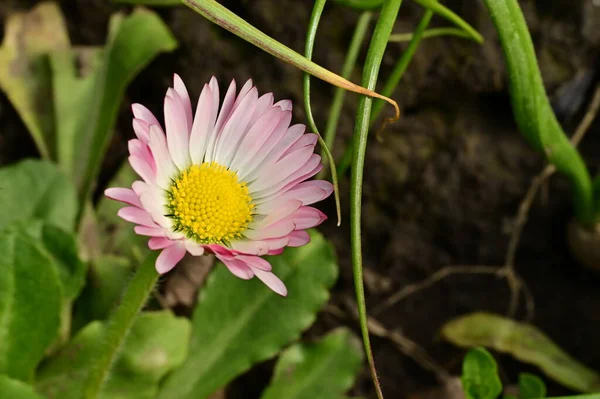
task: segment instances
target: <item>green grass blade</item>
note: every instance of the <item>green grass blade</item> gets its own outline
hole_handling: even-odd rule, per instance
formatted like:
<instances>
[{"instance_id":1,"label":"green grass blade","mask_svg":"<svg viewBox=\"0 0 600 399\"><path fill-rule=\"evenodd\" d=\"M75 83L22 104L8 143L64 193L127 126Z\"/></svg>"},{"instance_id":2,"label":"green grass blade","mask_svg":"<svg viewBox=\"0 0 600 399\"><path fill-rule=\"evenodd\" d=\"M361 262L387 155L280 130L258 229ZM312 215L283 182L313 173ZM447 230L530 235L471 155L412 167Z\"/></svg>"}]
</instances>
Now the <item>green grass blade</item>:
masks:
<instances>
[{"instance_id":1,"label":"green grass blade","mask_svg":"<svg viewBox=\"0 0 600 399\"><path fill-rule=\"evenodd\" d=\"M334 194L336 206L337 223L338 227L341 223L341 209L338 180L335 168L335 161L326 143L323 139L317 127L312 114L310 95L310 74L305 72L303 77L304 93L304 98L305 108L309 125L313 132L317 134L322 151L328 160L329 166L332 172L332 181L334 188ZM317 31L319 23L326 0L316 0L309 23L305 48L305 55L308 60L311 60Z\"/></svg>"},{"instance_id":2,"label":"green grass blade","mask_svg":"<svg viewBox=\"0 0 600 399\"><path fill-rule=\"evenodd\" d=\"M422 39L443 36L452 36L469 39L473 40L473 37L463 30L464 29L449 27L445 27L441 28L434 28L423 31ZM408 42L412 40L415 35L414 33L401 33L397 34L391 34L389 42Z\"/></svg>"},{"instance_id":3,"label":"green grass blade","mask_svg":"<svg viewBox=\"0 0 600 399\"><path fill-rule=\"evenodd\" d=\"M574 190L574 198L575 214L579 222L588 226L593 224L593 191L590 175L580 155L565 134L555 116L546 93L536 58L535 49L522 12L516 0L485 0L500 39L505 55L508 72L513 110L516 120L521 132L536 149L545 153L549 162L570 179Z\"/></svg>"},{"instance_id":4,"label":"green grass blade","mask_svg":"<svg viewBox=\"0 0 600 399\"><path fill-rule=\"evenodd\" d=\"M244 20L214 0L181 0L188 6L209 20L277 58L329 83L357 93L385 100L396 108L397 117L399 117L399 110L397 104L392 100L384 97L373 91L360 86L353 83L309 60L288 47L267 35Z\"/></svg>"},{"instance_id":5,"label":"green grass blade","mask_svg":"<svg viewBox=\"0 0 600 399\"><path fill-rule=\"evenodd\" d=\"M342 67L341 76L348 79L355 67L360 49L363 42L373 15L371 11L364 11L361 15L357 22L348 50L344 63ZM329 113L324 135L324 139L326 144L329 149L333 147L340 115L344 104L346 90L340 88L336 88ZM323 177L327 170L323 170L319 177ZM326 155L322 151L322 156Z\"/></svg>"},{"instance_id":6,"label":"green grass blade","mask_svg":"<svg viewBox=\"0 0 600 399\"><path fill-rule=\"evenodd\" d=\"M341 5L360 10L373 10L381 7L384 1L385 0L335 0L336 3Z\"/></svg>"},{"instance_id":7,"label":"green grass blade","mask_svg":"<svg viewBox=\"0 0 600 399\"><path fill-rule=\"evenodd\" d=\"M371 107L373 102L372 98L362 96L359 101L353 138L354 144L354 155L352 169L350 195L351 245L354 281L363 340L372 375L379 399L383 399L383 395L380 388L372 354L367 323L367 316L364 292L362 260L361 211L363 174L370 120ZM370 89L375 89L380 67L385 49L401 4L401 0L387 0L384 4L371 41L363 71L362 85Z\"/></svg>"},{"instance_id":8,"label":"green grass blade","mask_svg":"<svg viewBox=\"0 0 600 399\"><path fill-rule=\"evenodd\" d=\"M476 41L482 44L484 40L481 34L476 31L473 27L452 11L440 3L436 0L412 0L424 7L432 11L442 17L448 20L466 32Z\"/></svg>"}]
</instances>

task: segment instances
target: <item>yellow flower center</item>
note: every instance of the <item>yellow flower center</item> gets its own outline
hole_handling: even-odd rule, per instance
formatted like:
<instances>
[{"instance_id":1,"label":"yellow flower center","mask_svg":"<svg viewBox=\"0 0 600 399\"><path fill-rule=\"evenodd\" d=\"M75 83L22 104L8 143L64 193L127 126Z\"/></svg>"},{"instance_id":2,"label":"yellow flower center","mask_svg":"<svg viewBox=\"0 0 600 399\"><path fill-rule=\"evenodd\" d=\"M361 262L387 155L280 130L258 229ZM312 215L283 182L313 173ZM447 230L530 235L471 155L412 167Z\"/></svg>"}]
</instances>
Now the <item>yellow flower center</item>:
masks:
<instances>
[{"instance_id":1,"label":"yellow flower center","mask_svg":"<svg viewBox=\"0 0 600 399\"><path fill-rule=\"evenodd\" d=\"M240 183L236 173L215 162L206 162L200 165L193 165L184 171L180 175L173 183L168 194L168 205L175 223L175 230L182 231L190 238L205 244L220 243L241 237L241 234L252 220L252 211L254 207L246 183Z\"/></svg>"}]
</instances>

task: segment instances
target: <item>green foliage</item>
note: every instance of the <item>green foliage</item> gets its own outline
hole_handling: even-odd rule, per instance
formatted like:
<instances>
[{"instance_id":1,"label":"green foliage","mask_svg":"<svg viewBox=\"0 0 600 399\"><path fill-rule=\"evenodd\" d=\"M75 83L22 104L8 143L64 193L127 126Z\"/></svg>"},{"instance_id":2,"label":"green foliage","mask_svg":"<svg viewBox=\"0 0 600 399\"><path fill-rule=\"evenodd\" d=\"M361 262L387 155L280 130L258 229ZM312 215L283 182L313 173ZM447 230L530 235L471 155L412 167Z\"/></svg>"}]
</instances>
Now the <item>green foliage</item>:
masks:
<instances>
[{"instance_id":1,"label":"green foliage","mask_svg":"<svg viewBox=\"0 0 600 399\"><path fill-rule=\"evenodd\" d=\"M219 265L209 278L199 297L199 302L192 317L193 328L189 357L185 363L168 377L162 387L159 398L192 398L197 399L204 398L255 364L275 356L280 349L299 337L301 333L313 323L317 313L329 298L329 289L335 281L338 273L332 246L318 233L312 231L310 244L300 248L288 248L283 254L269 259L276 273L288 288L289 296L285 298L278 296L258 280L245 281L235 277L223 265Z\"/></svg>"},{"instance_id":2,"label":"green foliage","mask_svg":"<svg viewBox=\"0 0 600 399\"><path fill-rule=\"evenodd\" d=\"M352 8L359 10L372 10L380 8L383 4L385 0L334 0L335 3Z\"/></svg>"},{"instance_id":3,"label":"green foliage","mask_svg":"<svg viewBox=\"0 0 600 399\"><path fill-rule=\"evenodd\" d=\"M472 313L450 321L443 326L442 334L445 339L461 347L475 347L482 346L501 352L509 353L521 361L535 365L541 369L547 376L572 389L584 392L597 392L600 388L600 375L594 371L589 369L567 354L542 332L533 326L515 321L501 316L487 313Z\"/></svg>"},{"instance_id":4,"label":"green foliage","mask_svg":"<svg viewBox=\"0 0 600 399\"><path fill-rule=\"evenodd\" d=\"M12 378L28 381L32 379L34 370L44 355L45 351L57 336L59 327L62 300L60 283L57 269L47 251L26 235L15 232L5 232L0 237L0 266L2 270L0 274L0 334L2 341L0 348L0 372Z\"/></svg>"},{"instance_id":5,"label":"green foliage","mask_svg":"<svg viewBox=\"0 0 600 399\"><path fill-rule=\"evenodd\" d=\"M519 376L518 386L519 384L519 399L537 399L546 397L546 388L545 384L542 379L541 379L535 375L527 373L521 373Z\"/></svg>"},{"instance_id":6,"label":"green foliage","mask_svg":"<svg viewBox=\"0 0 600 399\"><path fill-rule=\"evenodd\" d=\"M107 383L101 392L100 398L143 399L155 398L158 389L158 385L163 377L181 364L187 356L189 338L191 329L189 321L184 318L176 317L169 311L141 313L135 323L113 368ZM106 330L103 323L97 321L91 323L81 330L73 340L59 353L41 367L36 380L36 389L51 398L78 398L82 396L83 384L90 368L95 359L96 344L101 341Z\"/></svg>"},{"instance_id":7,"label":"green foliage","mask_svg":"<svg viewBox=\"0 0 600 399\"><path fill-rule=\"evenodd\" d=\"M495 361L491 354L482 348L476 348L470 350L464 358L461 380L465 394L468 399L495 399L502 391L502 384L497 373L497 366Z\"/></svg>"},{"instance_id":8,"label":"green foliage","mask_svg":"<svg viewBox=\"0 0 600 399\"><path fill-rule=\"evenodd\" d=\"M316 399L339 398L351 387L361 366L363 356L359 340L348 330L340 329L330 333L316 343L298 343L284 351L277 362L271 383L263 393L260 399Z\"/></svg>"},{"instance_id":9,"label":"green foliage","mask_svg":"<svg viewBox=\"0 0 600 399\"><path fill-rule=\"evenodd\" d=\"M77 206L75 190L71 182L56 166L49 162L36 160L25 160L7 167L0 168L0 226L0 230L5 229L9 224L19 221L28 221L36 219L42 220L68 232L72 232L74 228Z\"/></svg>"},{"instance_id":10,"label":"green foliage","mask_svg":"<svg viewBox=\"0 0 600 399\"><path fill-rule=\"evenodd\" d=\"M66 158L62 160L69 170L73 171L81 197L86 198L91 188L110 140L114 123L127 85L139 72L144 67L161 52L171 51L178 45L168 28L154 12L142 9L137 9L128 17L118 14L111 18L107 44L103 51L102 61L93 77L94 83L87 86L83 108L87 111L73 131L66 131L62 134L68 137L67 142L74 145L72 151L66 151ZM69 92L63 89L55 95L69 96ZM72 75L73 84L76 85L76 75ZM89 134L79 134L84 130ZM77 158L72 156L78 154Z\"/></svg>"},{"instance_id":11,"label":"green foliage","mask_svg":"<svg viewBox=\"0 0 600 399\"><path fill-rule=\"evenodd\" d=\"M569 178L574 189L575 212L578 220L585 225L589 225L593 220L593 204L591 179L584 162L563 131L554 114L544 88L540 71L537 63L534 46L527 27L526 22L517 0L485 0L499 36L505 55L508 71L513 111L521 132L536 149L544 153L548 159L558 170Z\"/></svg>"},{"instance_id":12,"label":"green foliage","mask_svg":"<svg viewBox=\"0 0 600 399\"><path fill-rule=\"evenodd\" d=\"M43 399L43 397L39 395L34 391L32 386L26 384L21 381L12 379L5 375L0 375L0 399Z\"/></svg>"}]
</instances>

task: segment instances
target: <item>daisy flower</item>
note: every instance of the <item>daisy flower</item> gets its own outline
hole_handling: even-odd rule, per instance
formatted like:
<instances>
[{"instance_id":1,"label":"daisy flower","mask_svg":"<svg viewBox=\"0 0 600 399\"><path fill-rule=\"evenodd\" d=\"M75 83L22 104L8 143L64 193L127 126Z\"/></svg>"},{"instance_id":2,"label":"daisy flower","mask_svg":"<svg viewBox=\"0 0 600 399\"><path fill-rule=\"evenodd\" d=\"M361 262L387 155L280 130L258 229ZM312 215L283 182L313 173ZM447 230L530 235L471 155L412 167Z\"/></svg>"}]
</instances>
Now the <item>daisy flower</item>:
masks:
<instances>
[{"instance_id":1,"label":"daisy flower","mask_svg":"<svg viewBox=\"0 0 600 399\"><path fill-rule=\"evenodd\" d=\"M105 191L106 197L129 204L118 212L121 218L136 224L135 233L149 237L148 246L154 250L162 250L156 261L156 270L161 274L168 272L188 253L192 255L214 254L236 276L243 279L257 277L276 293L284 296L288 293L282 281L273 274L271 264L261 256L281 254L286 246L297 247L309 243L310 237L306 230L322 223L327 218L323 213L309 205L328 197L334 189L329 182L318 180L306 181L322 169L321 157L314 153L317 135L305 132L305 126L300 124L290 126L292 105L288 99L274 103L273 93L260 95L249 79L236 95L235 80L230 85L221 104L218 83L214 77L202 89L194 115L186 87L179 76L175 74L173 88L168 89L164 103L165 131L155 116L143 105L133 104L133 128L137 138L129 141L129 163L142 180L134 182L131 188L110 188Z\"/></svg>"}]
</instances>

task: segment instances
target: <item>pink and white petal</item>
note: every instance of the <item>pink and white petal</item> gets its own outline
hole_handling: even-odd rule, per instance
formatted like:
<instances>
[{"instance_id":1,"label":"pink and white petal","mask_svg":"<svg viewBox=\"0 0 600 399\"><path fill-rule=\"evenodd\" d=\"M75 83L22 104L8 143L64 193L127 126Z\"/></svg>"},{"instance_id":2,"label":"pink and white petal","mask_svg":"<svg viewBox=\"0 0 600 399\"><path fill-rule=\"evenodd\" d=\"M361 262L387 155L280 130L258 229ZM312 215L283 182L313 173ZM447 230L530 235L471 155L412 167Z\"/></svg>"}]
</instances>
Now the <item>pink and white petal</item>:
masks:
<instances>
[{"instance_id":1,"label":"pink and white petal","mask_svg":"<svg viewBox=\"0 0 600 399\"><path fill-rule=\"evenodd\" d=\"M262 139L248 151L246 157L249 158L247 163L239 169L240 179L247 181L252 181L250 177L255 169L260 165L272 150L281 140L285 139L285 136L292 118L291 112L286 111L281 114L279 121L269 136Z\"/></svg>"},{"instance_id":2,"label":"pink and white petal","mask_svg":"<svg viewBox=\"0 0 600 399\"><path fill-rule=\"evenodd\" d=\"M255 200L259 200L265 197L273 195L279 192L284 192L301 182L313 176L322 169L321 158L318 154L313 154L307 163L287 178L279 183L261 191L251 191L252 198Z\"/></svg>"},{"instance_id":3,"label":"pink and white petal","mask_svg":"<svg viewBox=\"0 0 600 399\"><path fill-rule=\"evenodd\" d=\"M124 188L109 188L104 191L105 196L111 199L129 204L138 207L142 206L138 196L132 189Z\"/></svg>"},{"instance_id":4,"label":"pink and white petal","mask_svg":"<svg viewBox=\"0 0 600 399\"><path fill-rule=\"evenodd\" d=\"M180 170L184 170L190 164L189 149L189 139L190 131L187 125L184 106L175 89L169 89L165 98L164 105L164 110L166 130L166 134L169 152L174 163Z\"/></svg>"},{"instance_id":5,"label":"pink and white petal","mask_svg":"<svg viewBox=\"0 0 600 399\"><path fill-rule=\"evenodd\" d=\"M175 243L175 241L173 241L165 237L151 237L148 242L148 247L152 250L156 250L163 249Z\"/></svg>"},{"instance_id":6,"label":"pink and white petal","mask_svg":"<svg viewBox=\"0 0 600 399\"><path fill-rule=\"evenodd\" d=\"M252 79L248 79L242 87L233 105L232 109L232 113L239 107L241 102L244 98L251 90L254 86L253 85Z\"/></svg>"},{"instance_id":7,"label":"pink and white petal","mask_svg":"<svg viewBox=\"0 0 600 399\"><path fill-rule=\"evenodd\" d=\"M204 254L205 250L203 245L193 241L194 240L186 239L184 242L186 250L192 255L195 256L200 256Z\"/></svg>"},{"instance_id":8,"label":"pink and white petal","mask_svg":"<svg viewBox=\"0 0 600 399\"><path fill-rule=\"evenodd\" d=\"M178 94L183 106L186 118L186 122L188 127L188 131L191 131L193 119L192 114L191 100L185 85L179 75L174 74L174 89Z\"/></svg>"},{"instance_id":9,"label":"pink and white petal","mask_svg":"<svg viewBox=\"0 0 600 399\"><path fill-rule=\"evenodd\" d=\"M311 240L310 236L308 232L304 230L298 230L289 234L289 239L288 246L293 247L299 247L308 244Z\"/></svg>"},{"instance_id":10,"label":"pink and white petal","mask_svg":"<svg viewBox=\"0 0 600 399\"><path fill-rule=\"evenodd\" d=\"M146 143L145 143L140 140L136 139L132 139L128 141L128 148L130 155L135 156L145 161L151 168L154 174L156 169L155 162L150 150Z\"/></svg>"},{"instance_id":11,"label":"pink and white petal","mask_svg":"<svg viewBox=\"0 0 600 399\"><path fill-rule=\"evenodd\" d=\"M255 161L250 165L247 168L246 176L248 176L247 180L250 181L254 180L259 177L265 168L269 168L280 159L282 154L301 138L305 130L305 126L301 124L297 124L290 127L288 123L287 130L283 132L279 138L260 149L260 156L256 158L259 162Z\"/></svg>"},{"instance_id":12,"label":"pink and white petal","mask_svg":"<svg viewBox=\"0 0 600 399\"><path fill-rule=\"evenodd\" d=\"M231 260L227 260L221 259L219 255L216 255L225 265L231 273L237 277L242 279L247 280L251 279L255 274L251 268L243 262L235 259Z\"/></svg>"},{"instance_id":13,"label":"pink and white petal","mask_svg":"<svg viewBox=\"0 0 600 399\"><path fill-rule=\"evenodd\" d=\"M231 170L238 171L244 170L249 163L253 160L265 142L277 128L284 116L282 111L277 106L269 110L265 113L254 123L245 136L241 143L236 156L231 163ZM285 117L291 119L291 114Z\"/></svg>"},{"instance_id":14,"label":"pink and white petal","mask_svg":"<svg viewBox=\"0 0 600 399\"><path fill-rule=\"evenodd\" d=\"M185 255L186 251L184 244L181 242L177 242L165 248L158 257L155 265L156 269L159 274L164 274L168 272L172 269L182 260Z\"/></svg>"},{"instance_id":15,"label":"pink and white petal","mask_svg":"<svg viewBox=\"0 0 600 399\"><path fill-rule=\"evenodd\" d=\"M279 160L296 151L304 147L312 146L314 148L318 140L318 136L313 133L305 133L290 147L284 152L278 160Z\"/></svg>"},{"instance_id":16,"label":"pink and white petal","mask_svg":"<svg viewBox=\"0 0 600 399\"><path fill-rule=\"evenodd\" d=\"M303 206L293 215L288 218L293 221L296 226L295 230L302 230L314 227L320 224L327 219L327 216L322 212L315 208L307 206Z\"/></svg>"},{"instance_id":17,"label":"pink and white petal","mask_svg":"<svg viewBox=\"0 0 600 399\"><path fill-rule=\"evenodd\" d=\"M192 162L200 165L203 161L209 136L213 130L216 120L217 113L215 111L218 107L218 100L215 102L212 90L209 85L205 84L198 101L194 120L191 131L189 149Z\"/></svg>"},{"instance_id":18,"label":"pink and white petal","mask_svg":"<svg viewBox=\"0 0 600 399\"><path fill-rule=\"evenodd\" d=\"M225 123L229 118L236 96L236 83L233 79L226 93L213 130L211 135L210 135L205 154L205 162L209 162L213 161L215 145Z\"/></svg>"},{"instance_id":19,"label":"pink and white petal","mask_svg":"<svg viewBox=\"0 0 600 399\"><path fill-rule=\"evenodd\" d=\"M219 114L220 95L218 83L216 77L212 76L209 82L209 89L210 87L212 93L213 115L211 116L211 120L214 120L216 124L216 121Z\"/></svg>"},{"instance_id":20,"label":"pink and white petal","mask_svg":"<svg viewBox=\"0 0 600 399\"><path fill-rule=\"evenodd\" d=\"M149 213L151 217L157 225L166 229L173 229L173 222L171 218L165 216L166 208L162 199L156 198L151 192L147 191L140 194L140 200L145 210Z\"/></svg>"},{"instance_id":21,"label":"pink and white petal","mask_svg":"<svg viewBox=\"0 0 600 399\"><path fill-rule=\"evenodd\" d=\"M172 160L170 153L167 147L166 137L158 125L151 125L149 132L150 139L149 143L149 147L156 163L156 181L158 186L164 189L169 189L171 182L178 172L176 167Z\"/></svg>"},{"instance_id":22,"label":"pink and white petal","mask_svg":"<svg viewBox=\"0 0 600 399\"><path fill-rule=\"evenodd\" d=\"M264 271L262 270L253 268L254 274L269 288L276 293L284 297L287 296L287 289L284 283L276 276L273 273Z\"/></svg>"},{"instance_id":23,"label":"pink and white petal","mask_svg":"<svg viewBox=\"0 0 600 399\"><path fill-rule=\"evenodd\" d=\"M314 147L309 146L300 149L290 154L270 167L261 169L261 172L257 179L248 185L248 187L251 192L264 190L278 184L286 179L304 166L314 153Z\"/></svg>"},{"instance_id":24,"label":"pink and white petal","mask_svg":"<svg viewBox=\"0 0 600 399\"><path fill-rule=\"evenodd\" d=\"M154 114L143 105L135 102L132 106L132 110L134 117L143 121L150 125L150 124L154 124L159 125L159 123Z\"/></svg>"},{"instance_id":25,"label":"pink and white petal","mask_svg":"<svg viewBox=\"0 0 600 399\"><path fill-rule=\"evenodd\" d=\"M274 97L272 93L266 93L259 98L253 115L250 121L249 125L251 126L255 124L265 113L269 111L273 106Z\"/></svg>"},{"instance_id":26,"label":"pink and white petal","mask_svg":"<svg viewBox=\"0 0 600 399\"><path fill-rule=\"evenodd\" d=\"M302 206L302 202L294 199L292 199L281 205L280 207L276 208L269 209L265 217L261 218L255 218L251 224L250 222L249 228L254 229L258 229L266 227L283 219L293 214Z\"/></svg>"},{"instance_id":27,"label":"pink and white petal","mask_svg":"<svg viewBox=\"0 0 600 399\"><path fill-rule=\"evenodd\" d=\"M266 255L270 249L267 240L257 240L241 239L230 242L230 245L232 249L241 253L257 255Z\"/></svg>"},{"instance_id":28,"label":"pink and white petal","mask_svg":"<svg viewBox=\"0 0 600 399\"><path fill-rule=\"evenodd\" d=\"M274 249L269 251L267 255L271 256L272 255L281 255L284 251L283 247L278 249Z\"/></svg>"},{"instance_id":29,"label":"pink and white petal","mask_svg":"<svg viewBox=\"0 0 600 399\"><path fill-rule=\"evenodd\" d=\"M117 213L118 216L127 221L140 225L154 228L158 226L147 211L143 209L137 207L129 206L120 209Z\"/></svg>"},{"instance_id":30,"label":"pink and white petal","mask_svg":"<svg viewBox=\"0 0 600 399\"><path fill-rule=\"evenodd\" d=\"M258 91L253 87L243 98L238 105L225 125L222 132L218 137L215 148L214 160L222 165L229 166L231 159L240 145L242 140L249 128L249 122L255 109L258 98Z\"/></svg>"},{"instance_id":31,"label":"pink and white petal","mask_svg":"<svg viewBox=\"0 0 600 399\"><path fill-rule=\"evenodd\" d=\"M155 175L151 167L146 161L139 157L135 156L129 156L128 160L131 166L134 170L146 183L151 184L155 184Z\"/></svg>"},{"instance_id":32,"label":"pink and white petal","mask_svg":"<svg viewBox=\"0 0 600 399\"><path fill-rule=\"evenodd\" d=\"M312 180L299 183L295 186L284 192L279 193L275 196L271 196L263 198L255 202L257 206L255 208L257 213L261 213L261 209L271 209L276 208L291 199L295 199L301 201L305 205L309 205L329 197L333 191L333 185L329 182L321 180Z\"/></svg>"},{"instance_id":33,"label":"pink and white petal","mask_svg":"<svg viewBox=\"0 0 600 399\"><path fill-rule=\"evenodd\" d=\"M284 99L286 100L281 100L273 105L279 107L284 111L291 111L292 109L292 101L290 100Z\"/></svg>"},{"instance_id":34,"label":"pink and white petal","mask_svg":"<svg viewBox=\"0 0 600 399\"><path fill-rule=\"evenodd\" d=\"M263 240L272 238L276 238L285 236L292 232L296 227L293 221L287 219L275 223L267 227L255 230L249 229L245 230L243 233L244 236L252 240Z\"/></svg>"},{"instance_id":35,"label":"pink and white petal","mask_svg":"<svg viewBox=\"0 0 600 399\"><path fill-rule=\"evenodd\" d=\"M138 138L140 140L145 143L148 143L149 139L149 124L146 122L140 119L134 118L132 122L132 125L134 132Z\"/></svg>"},{"instance_id":36,"label":"pink and white petal","mask_svg":"<svg viewBox=\"0 0 600 399\"><path fill-rule=\"evenodd\" d=\"M167 237L167 232L164 228L160 227L135 226L133 230L137 233L136 234L145 236L154 237Z\"/></svg>"},{"instance_id":37,"label":"pink and white petal","mask_svg":"<svg viewBox=\"0 0 600 399\"><path fill-rule=\"evenodd\" d=\"M248 255L237 255L235 259L241 260L253 269L258 269L269 272L273 269L270 263L261 257Z\"/></svg>"}]
</instances>

